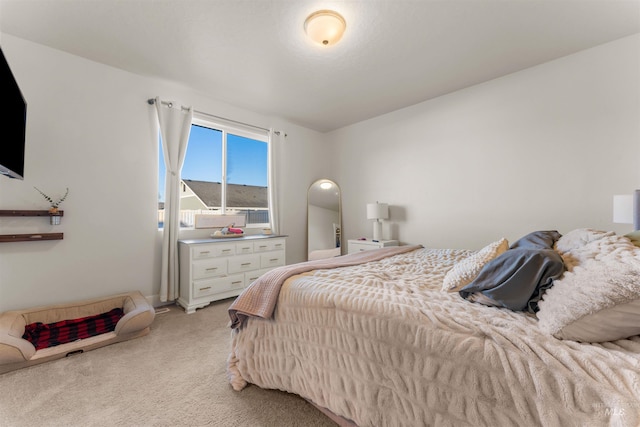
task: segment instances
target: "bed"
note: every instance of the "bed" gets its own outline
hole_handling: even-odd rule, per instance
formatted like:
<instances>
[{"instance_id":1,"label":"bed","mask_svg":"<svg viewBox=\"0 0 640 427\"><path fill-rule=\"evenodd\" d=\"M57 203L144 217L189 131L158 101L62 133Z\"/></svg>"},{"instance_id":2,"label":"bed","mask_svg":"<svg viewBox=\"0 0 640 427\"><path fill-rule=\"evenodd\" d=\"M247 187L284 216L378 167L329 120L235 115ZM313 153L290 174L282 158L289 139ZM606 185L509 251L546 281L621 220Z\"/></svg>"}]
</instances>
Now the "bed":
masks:
<instances>
[{"instance_id":1,"label":"bed","mask_svg":"<svg viewBox=\"0 0 640 427\"><path fill-rule=\"evenodd\" d=\"M510 245L502 238L478 251L401 246L281 267L266 274L247 288L230 306L232 336L227 368L229 382L237 392L249 385L295 393L354 426L530 426L639 426L640 418L640 249L627 237L599 230L580 229L561 235L555 231L535 231ZM525 288L528 296L513 297L517 287Z\"/></svg>"}]
</instances>

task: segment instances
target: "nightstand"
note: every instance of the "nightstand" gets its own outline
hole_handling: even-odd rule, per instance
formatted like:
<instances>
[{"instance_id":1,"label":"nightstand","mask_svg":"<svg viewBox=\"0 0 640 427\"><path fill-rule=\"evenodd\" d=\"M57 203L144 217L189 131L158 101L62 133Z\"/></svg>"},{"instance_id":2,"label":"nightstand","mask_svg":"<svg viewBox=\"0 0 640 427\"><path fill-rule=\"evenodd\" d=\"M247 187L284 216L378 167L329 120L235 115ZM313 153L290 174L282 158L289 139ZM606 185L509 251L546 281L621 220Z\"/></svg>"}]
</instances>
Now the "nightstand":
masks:
<instances>
[{"instance_id":1,"label":"nightstand","mask_svg":"<svg viewBox=\"0 0 640 427\"><path fill-rule=\"evenodd\" d=\"M358 252L376 249L386 247L394 246L398 246L399 242L396 240L389 240L373 241L368 239L366 240L348 240L348 254L356 253Z\"/></svg>"}]
</instances>

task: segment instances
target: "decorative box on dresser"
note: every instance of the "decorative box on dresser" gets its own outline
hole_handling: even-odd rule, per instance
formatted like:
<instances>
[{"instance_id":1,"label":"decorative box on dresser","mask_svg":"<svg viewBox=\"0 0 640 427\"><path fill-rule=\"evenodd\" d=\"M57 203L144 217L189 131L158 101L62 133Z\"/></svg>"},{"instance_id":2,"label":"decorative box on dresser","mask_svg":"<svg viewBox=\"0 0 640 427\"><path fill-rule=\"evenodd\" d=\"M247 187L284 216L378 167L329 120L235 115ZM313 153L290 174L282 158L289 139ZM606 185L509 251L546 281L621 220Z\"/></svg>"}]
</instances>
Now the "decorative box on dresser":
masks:
<instances>
[{"instance_id":1,"label":"decorative box on dresser","mask_svg":"<svg viewBox=\"0 0 640 427\"><path fill-rule=\"evenodd\" d=\"M184 308L187 313L194 313L197 308L202 308L214 301L239 295L243 289L264 273L276 267L285 265L286 236L280 235L252 235L235 238L213 239L197 239L179 240L179 248L180 294L177 302Z\"/></svg>"},{"instance_id":2,"label":"decorative box on dresser","mask_svg":"<svg viewBox=\"0 0 640 427\"><path fill-rule=\"evenodd\" d=\"M386 247L394 246L398 246L399 242L396 240L384 240L376 241L368 239L362 240L357 239L355 240L348 240L348 254L356 253L358 252L376 249Z\"/></svg>"}]
</instances>

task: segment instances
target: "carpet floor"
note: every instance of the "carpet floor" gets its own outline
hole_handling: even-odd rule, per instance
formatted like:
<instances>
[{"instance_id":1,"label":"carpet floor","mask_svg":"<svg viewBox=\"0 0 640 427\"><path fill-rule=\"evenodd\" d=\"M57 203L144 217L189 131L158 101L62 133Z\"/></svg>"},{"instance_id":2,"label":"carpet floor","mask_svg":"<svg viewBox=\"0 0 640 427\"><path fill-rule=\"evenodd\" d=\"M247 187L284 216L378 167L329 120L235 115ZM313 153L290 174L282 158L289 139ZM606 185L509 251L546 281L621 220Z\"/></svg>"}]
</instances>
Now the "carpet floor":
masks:
<instances>
[{"instance_id":1,"label":"carpet floor","mask_svg":"<svg viewBox=\"0 0 640 427\"><path fill-rule=\"evenodd\" d=\"M0 426L15 427L80 426L84 427L119 426L232 426L265 427L276 426L335 427L335 423L302 398L295 395L276 390L267 390L251 385L239 392L233 391L226 379L226 361L230 344L227 309L233 299L216 302L189 315L175 305L169 306L169 311L157 315L147 336L0 375Z\"/></svg>"}]
</instances>

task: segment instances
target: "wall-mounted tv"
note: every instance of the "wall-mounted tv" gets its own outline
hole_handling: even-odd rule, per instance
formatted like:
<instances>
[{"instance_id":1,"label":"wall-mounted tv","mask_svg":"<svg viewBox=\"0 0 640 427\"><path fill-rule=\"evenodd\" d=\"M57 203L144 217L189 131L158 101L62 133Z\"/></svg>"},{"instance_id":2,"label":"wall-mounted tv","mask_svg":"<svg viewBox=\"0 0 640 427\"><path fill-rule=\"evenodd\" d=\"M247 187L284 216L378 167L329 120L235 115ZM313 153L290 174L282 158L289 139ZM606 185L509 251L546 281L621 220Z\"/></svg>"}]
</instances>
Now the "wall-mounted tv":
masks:
<instances>
[{"instance_id":1,"label":"wall-mounted tv","mask_svg":"<svg viewBox=\"0 0 640 427\"><path fill-rule=\"evenodd\" d=\"M2 99L4 113L0 115L0 174L11 178L24 179L25 138L26 124L26 111L27 107L26 102L14 77L0 46L0 90L3 100Z\"/></svg>"}]
</instances>

